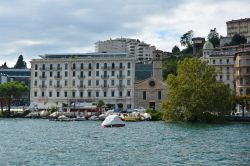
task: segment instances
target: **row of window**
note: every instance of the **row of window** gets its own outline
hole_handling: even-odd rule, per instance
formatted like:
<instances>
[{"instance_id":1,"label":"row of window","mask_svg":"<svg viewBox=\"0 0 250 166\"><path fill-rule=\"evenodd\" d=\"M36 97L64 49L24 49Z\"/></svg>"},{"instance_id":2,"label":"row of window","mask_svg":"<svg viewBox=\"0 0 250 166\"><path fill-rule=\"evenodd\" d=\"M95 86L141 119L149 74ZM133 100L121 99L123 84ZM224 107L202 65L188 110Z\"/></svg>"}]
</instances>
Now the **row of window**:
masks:
<instances>
[{"instance_id":1,"label":"row of window","mask_svg":"<svg viewBox=\"0 0 250 166\"><path fill-rule=\"evenodd\" d=\"M116 66L115 63L111 63L111 65L107 63L103 63L103 67L104 69L108 69L109 67L109 66L113 69L117 67L122 69L123 67L124 69L124 65L123 63L119 63L119 66ZM49 64L49 68L47 69L51 70L56 69L61 69L61 64L56 64L56 68L54 65L55 64ZM77 68L77 64L75 63L72 64L72 69L76 69ZM92 63L88 63L87 67L88 69L92 69ZM96 63L95 65L97 70L98 69L99 69L101 65L99 64L101 63ZM46 70L46 64L42 64L42 68L40 69L45 70ZM131 68L131 64L129 61L127 64L127 68L129 69ZM81 68L79 69L84 69L84 65L82 62L79 67ZM64 64L64 69L67 70L68 68L68 64ZM35 64L35 70L38 70L38 64Z\"/></svg>"},{"instance_id":2,"label":"row of window","mask_svg":"<svg viewBox=\"0 0 250 166\"><path fill-rule=\"evenodd\" d=\"M107 71L103 71L103 75L101 75L102 76L105 78L109 77L109 73L112 77L116 76L115 73L117 73L117 77L125 77L125 75L123 75L123 71L121 70L120 69L119 73L118 73L114 71L109 72ZM61 76L61 72L57 71L59 72L55 73L54 74L56 74L55 77L59 78L63 77ZM85 72L81 71L79 77L83 78L84 77L85 77L84 73ZM96 77L100 77L100 73L100 71L96 71L95 74ZM42 72L41 78L46 78L46 72ZM72 77L76 77L76 71L72 71ZM131 76L131 71L129 70L127 70L127 76ZM64 77L68 77L68 71L65 71L64 73ZM92 75L92 71L88 71L88 77L91 77ZM53 77L53 73L53 72L49 72L49 77ZM38 77L38 72L35 72L34 75L36 77Z\"/></svg>"},{"instance_id":3,"label":"row of window","mask_svg":"<svg viewBox=\"0 0 250 166\"><path fill-rule=\"evenodd\" d=\"M111 81L105 80L101 80L103 81L97 80L95 80L95 86L100 86L101 82L104 87L108 87L110 82L111 87L112 86L115 86L115 80L109 80ZM87 82L87 86L92 86L92 80L88 80ZM82 81L81 79L79 87L80 86L81 87L85 86L83 79ZM56 85L55 86L59 87L61 86L61 82L60 81L56 81ZM131 85L131 81L129 78L126 83L127 86L130 86ZM119 84L120 86L124 85L124 81L123 80L119 80ZM72 80L72 85L73 87L76 86L76 80ZM34 80L34 85L35 87L38 86L38 81L36 80ZM42 87L46 87L45 81L43 80L41 85ZM53 80L49 80L49 86L53 86ZM64 86L68 86L68 80L64 80Z\"/></svg>"},{"instance_id":4,"label":"row of window","mask_svg":"<svg viewBox=\"0 0 250 166\"><path fill-rule=\"evenodd\" d=\"M110 96L108 96L108 92L106 91L102 91L102 96L101 95L101 91L97 91L95 92L95 96L93 96L92 91L87 91L87 97L113 97L117 97L114 90L112 90L110 94ZM60 92L58 90L54 95L56 96L53 96L53 92L51 91L49 91L48 97L62 97ZM128 90L127 89L126 96L123 96L123 91L119 91L118 94L119 92L118 96L121 97L129 97L131 96L131 92L132 91ZM72 91L72 97L75 98L77 94L77 92L76 91ZM84 92L82 91L79 92L79 97L84 97ZM66 91L65 90L63 96L66 97L68 97L68 92ZM38 95L37 91L34 91L34 97L38 97ZM41 97L45 97L45 93L43 90L41 93Z\"/></svg>"},{"instance_id":5,"label":"row of window","mask_svg":"<svg viewBox=\"0 0 250 166\"><path fill-rule=\"evenodd\" d=\"M216 60L214 58L212 61L212 64L216 64ZM221 59L219 59L219 64L223 64L223 60ZM230 60L228 59L226 59L226 64L230 64Z\"/></svg>"},{"instance_id":6,"label":"row of window","mask_svg":"<svg viewBox=\"0 0 250 166\"><path fill-rule=\"evenodd\" d=\"M223 75L219 75L220 82L221 81L223 81ZM230 75L226 75L226 80L230 80Z\"/></svg>"}]
</instances>

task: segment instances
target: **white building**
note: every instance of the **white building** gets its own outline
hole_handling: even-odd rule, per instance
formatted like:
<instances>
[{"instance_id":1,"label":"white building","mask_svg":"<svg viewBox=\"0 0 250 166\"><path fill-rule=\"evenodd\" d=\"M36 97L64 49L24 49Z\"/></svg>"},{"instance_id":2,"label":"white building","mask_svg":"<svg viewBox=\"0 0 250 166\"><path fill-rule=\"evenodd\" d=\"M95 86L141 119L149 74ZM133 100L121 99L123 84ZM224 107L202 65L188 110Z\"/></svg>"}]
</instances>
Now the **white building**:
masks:
<instances>
[{"instance_id":1,"label":"white building","mask_svg":"<svg viewBox=\"0 0 250 166\"><path fill-rule=\"evenodd\" d=\"M74 54L46 55L40 56L42 59L33 59L31 62L31 88L30 97L31 103L37 103L45 108L53 106L61 107L65 104L70 105L68 104L79 102L90 102L95 103L99 100L103 100L106 105L113 107L118 107L118 105L122 105L124 109L129 108L134 108L134 82L135 78L134 74L135 66L135 60L133 57L129 57L126 53L88 53L84 54Z\"/></svg>"},{"instance_id":2,"label":"white building","mask_svg":"<svg viewBox=\"0 0 250 166\"><path fill-rule=\"evenodd\" d=\"M95 51L99 53L105 52L118 53L128 53L128 55L136 58L136 62L138 63L142 63L146 64L148 63L152 63L153 53L154 49L155 50L157 49L155 47L141 41L137 39L122 38L118 38L116 39L112 39L104 41L99 41L95 43Z\"/></svg>"}]
</instances>

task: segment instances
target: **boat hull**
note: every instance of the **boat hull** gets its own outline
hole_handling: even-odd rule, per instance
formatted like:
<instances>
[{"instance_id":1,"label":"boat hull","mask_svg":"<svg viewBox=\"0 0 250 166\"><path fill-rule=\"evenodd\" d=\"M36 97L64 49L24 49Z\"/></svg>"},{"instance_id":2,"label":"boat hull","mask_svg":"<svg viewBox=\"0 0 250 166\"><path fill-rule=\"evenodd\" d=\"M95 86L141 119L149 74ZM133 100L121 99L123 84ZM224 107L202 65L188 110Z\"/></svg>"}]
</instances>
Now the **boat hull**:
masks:
<instances>
[{"instance_id":1,"label":"boat hull","mask_svg":"<svg viewBox=\"0 0 250 166\"><path fill-rule=\"evenodd\" d=\"M102 125L103 128L107 128L116 127L124 127L126 125L124 124L114 124L110 125Z\"/></svg>"}]
</instances>

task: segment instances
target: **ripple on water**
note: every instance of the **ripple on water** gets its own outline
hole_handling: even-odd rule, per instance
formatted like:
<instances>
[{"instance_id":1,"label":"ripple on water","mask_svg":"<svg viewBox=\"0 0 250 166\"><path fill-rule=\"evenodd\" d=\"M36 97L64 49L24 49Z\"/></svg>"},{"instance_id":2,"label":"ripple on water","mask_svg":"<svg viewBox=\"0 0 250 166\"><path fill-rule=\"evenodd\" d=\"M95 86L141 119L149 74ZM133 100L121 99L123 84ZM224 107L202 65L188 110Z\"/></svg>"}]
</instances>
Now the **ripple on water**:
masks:
<instances>
[{"instance_id":1,"label":"ripple on water","mask_svg":"<svg viewBox=\"0 0 250 166\"><path fill-rule=\"evenodd\" d=\"M152 122L126 123L126 127L122 128L110 128L104 129L100 127L101 122L86 121L80 122L54 122L45 120L21 119L0 119L1 144L0 149L0 165L94 165L100 166L121 165L143 165L148 166L157 165L250 165L250 126L246 124L217 125L205 124L197 124L175 123Z\"/></svg>"}]
</instances>

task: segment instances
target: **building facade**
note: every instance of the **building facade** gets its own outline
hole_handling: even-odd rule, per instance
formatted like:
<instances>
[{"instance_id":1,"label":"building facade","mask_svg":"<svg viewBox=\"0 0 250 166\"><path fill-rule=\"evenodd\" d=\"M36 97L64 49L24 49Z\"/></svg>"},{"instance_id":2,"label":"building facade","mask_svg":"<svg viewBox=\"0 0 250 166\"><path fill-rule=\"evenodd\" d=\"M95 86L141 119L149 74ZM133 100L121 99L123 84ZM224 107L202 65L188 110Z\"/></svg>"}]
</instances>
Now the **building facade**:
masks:
<instances>
[{"instance_id":1,"label":"building facade","mask_svg":"<svg viewBox=\"0 0 250 166\"><path fill-rule=\"evenodd\" d=\"M49 108L53 105L59 107L79 102L88 102L95 103L99 100L103 100L107 106L115 108L122 106L124 109L129 108L134 108L134 81L135 59L124 53L86 53L88 54L56 55L45 55L41 56L41 59L33 59L31 62L31 103L37 103L39 107Z\"/></svg>"},{"instance_id":2,"label":"building facade","mask_svg":"<svg viewBox=\"0 0 250 166\"><path fill-rule=\"evenodd\" d=\"M250 37L250 18L247 18L243 19L233 20L226 22L227 26L227 35L228 37L232 37L236 34L240 34L245 36L246 37Z\"/></svg>"},{"instance_id":3,"label":"building facade","mask_svg":"<svg viewBox=\"0 0 250 166\"><path fill-rule=\"evenodd\" d=\"M155 47L141 41L137 39L122 38L118 38L116 39L112 39L104 41L99 41L95 43L95 51L99 53L105 52L116 53L128 53L129 56L134 57L136 58L136 62L145 64L152 63L153 51L157 49Z\"/></svg>"}]
</instances>

